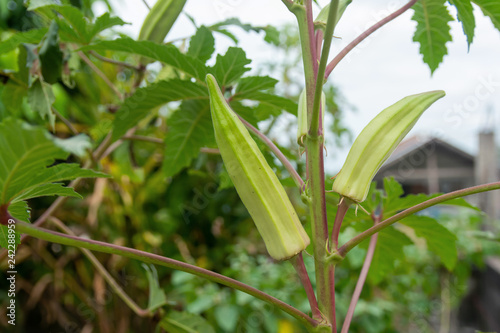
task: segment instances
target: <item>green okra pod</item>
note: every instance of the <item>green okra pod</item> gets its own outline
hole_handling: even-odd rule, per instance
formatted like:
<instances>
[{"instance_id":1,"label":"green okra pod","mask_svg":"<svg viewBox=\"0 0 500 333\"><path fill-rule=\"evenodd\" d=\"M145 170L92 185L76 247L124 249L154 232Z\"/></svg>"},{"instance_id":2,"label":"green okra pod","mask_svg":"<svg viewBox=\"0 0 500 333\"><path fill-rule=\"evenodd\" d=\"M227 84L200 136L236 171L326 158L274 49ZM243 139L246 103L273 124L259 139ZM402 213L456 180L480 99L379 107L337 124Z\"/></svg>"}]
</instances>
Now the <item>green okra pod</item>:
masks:
<instances>
[{"instance_id":1,"label":"green okra pod","mask_svg":"<svg viewBox=\"0 0 500 333\"><path fill-rule=\"evenodd\" d=\"M341 170L335 179L332 190L357 203L365 200L372 180L376 173L406 135L413 127L424 111L436 101L446 95L443 91L431 91L424 93L408 96L380 112L362 131L356 139L351 148Z\"/></svg>"},{"instance_id":2,"label":"green okra pod","mask_svg":"<svg viewBox=\"0 0 500 333\"><path fill-rule=\"evenodd\" d=\"M274 172L270 167L246 128L227 103L214 77L210 73L206 79L210 96L210 107L216 140L226 169L243 203L249 212L263 240L270 255L277 260L284 260L292 257L304 250L310 242L309 238L298 218L296 213L285 191Z\"/></svg>"}]
</instances>

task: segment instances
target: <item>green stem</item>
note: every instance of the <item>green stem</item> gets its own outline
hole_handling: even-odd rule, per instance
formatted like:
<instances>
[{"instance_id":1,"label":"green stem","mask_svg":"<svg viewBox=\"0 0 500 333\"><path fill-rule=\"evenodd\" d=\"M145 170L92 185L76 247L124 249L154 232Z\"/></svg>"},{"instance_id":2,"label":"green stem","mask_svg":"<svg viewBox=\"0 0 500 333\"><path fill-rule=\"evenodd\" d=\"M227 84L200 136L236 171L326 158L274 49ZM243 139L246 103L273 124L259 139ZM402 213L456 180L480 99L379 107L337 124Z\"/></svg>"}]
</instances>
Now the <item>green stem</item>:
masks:
<instances>
[{"instance_id":1,"label":"green stem","mask_svg":"<svg viewBox=\"0 0 500 333\"><path fill-rule=\"evenodd\" d=\"M310 124L309 135L323 135L322 126L320 127L320 110L322 90L324 82L324 76L332 41L338 9L339 0L331 0L328 19L324 35L324 39L322 51L316 79L316 84L314 94L314 100L312 112L312 116L310 119Z\"/></svg>"},{"instance_id":2,"label":"green stem","mask_svg":"<svg viewBox=\"0 0 500 333\"><path fill-rule=\"evenodd\" d=\"M343 257L356 246L369 237L383 229L391 225L404 218L427 208L444 202L453 199L465 196L488 191L500 189L500 182L491 183L475 186L441 195L414 206L403 211L379 223L359 234L347 242L338 250L338 254Z\"/></svg>"},{"instance_id":3,"label":"green stem","mask_svg":"<svg viewBox=\"0 0 500 333\"><path fill-rule=\"evenodd\" d=\"M279 308L298 320L310 330L319 325L319 323L302 312L291 306L257 289L247 285L241 282L202 268L169 258L146 252L113 244L72 236L41 228L35 226L21 221L16 221L16 231L20 233L24 233L43 240L55 243L83 248L104 253L119 255L144 262L158 265L186 272L246 293L271 304Z\"/></svg>"}]
</instances>

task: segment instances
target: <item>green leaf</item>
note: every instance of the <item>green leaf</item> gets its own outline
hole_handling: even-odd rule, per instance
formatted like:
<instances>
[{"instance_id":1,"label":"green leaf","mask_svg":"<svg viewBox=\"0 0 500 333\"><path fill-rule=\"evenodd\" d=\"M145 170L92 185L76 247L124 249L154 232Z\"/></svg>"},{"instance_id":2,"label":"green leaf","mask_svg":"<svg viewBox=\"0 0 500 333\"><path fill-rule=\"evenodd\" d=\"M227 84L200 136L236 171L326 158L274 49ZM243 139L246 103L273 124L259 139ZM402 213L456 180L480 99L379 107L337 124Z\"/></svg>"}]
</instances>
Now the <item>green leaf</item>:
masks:
<instances>
[{"instance_id":1,"label":"green leaf","mask_svg":"<svg viewBox=\"0 0 500 333\"><path fill-rule=\"evenodd\" d=\"M215 50L215 40L213 36L211 31L205 26L200 26L197 30L196 34L191 38L187 55L198 59L203 62L205 62L210 59L212 55Z\"/></svg>"},{"instance_id":2,"label":"green leaf","mask_svg":"<svg viewBox=\"0 0 500 333\"><path fill-rule=\"evenodd\" d=\"M105 30L114 26L121 26L129 24L129 23L124 22L121 18L117 17L111 17L109 13L105 13L97 18L93 24L89 27L87 35L87 39L89 42L93 38L99 33Z\"/></svg>"},{"instance_id":3,"label":"green leaf","mask_svg":"<svg viewBox=\"0 0 500 333\"><path fill-rule=\"evenodd\" d=\"M24 221L29 223L30 221L31 216L30 209L26 201L20 201L19 202L13 203L9 205L8 210L11 216L18 220Z\"/></svg>"},{"instance_id":4,"label":"green leaf","mask_svg":"<svg viewBox=\"0 0 500 333\"><path fill-rule=\"evenodd\" d=\"M214 329L210 325L204 318L198 315L193 314L185 312L172 311L165 316L159 323L159 327L165 330L170 333L215 333Z\"/></svg>"},{"instance_id":5,"label":"green leaf","mask_svg":"<svg viewBox=\"0 0 500 333\"><path fill-rule=\"evenodd\" d=\"M193 158L198 157L201 147L208 145L214 141L212 124L210 114L210 108L208 100L190 100L182 103L180 109L174 113L168 122L169 130L165 139L165 149L163 167L163 171L166 177L170 177L176 174L183 168L189 166Z\"/></svg>"},{"instance_id":6,"label":"green leaf","mask_svg":"<svg viewBox=\"0 0 500 333\"><path fill-rule=\"evenodd\" d=\"M224 304L216 307L214 312L215 318L218 324L224 331L231 332L235 332L236 326L238 322L239 317L239 313L237 305Z\"/></svg>"},{"instance_id":7,"label":"green leaf","mask_svg":"<svg viewBox=\"0 0 500 333\"><path fill-rule=\"evenodd\" d=\"M68 157L68 153L59 148L49 137L48 133L42 128L29 127L18 120L8 119L0 123L0 159L0 200L0 205L6 204L44 195L66 195L77 196L73 189L63 187L59 184L50 184L54 182L73 179L80 177L100 177L104 174L80 168L73 164L61 164L48 168L56 159L64 160Z\"/></svg>"},{"instance_id":8,"label":"green leaf","mask_svg":"<svg viewBox=\"0 0 500 333\"><path fill-rule=\"evenodd\" d=\"M250 64L251 60L247 59L244 51L240 48L230 47L227 51L225 55L217 55L216 64L212 68L214 75L217 79L219 85L224 87L232 83L238 79L246 72L250 70L250 68L245 66Z\"/></svg>"},{"instance_id":9,"label":"green leaf","mask_svg":"<svg viewBox=\"0 0 500 333\"><path fill-rule=\"evenodd\" d=\"M421 0L412 7L415 12L412 19L417 22L417 27L412 41L420 43L420 52L423 56L423 60L429 67L432 73L437 69L447 52L446 43L452 40L450 33L450 27L448 22L453 20L449 13L445 4L445 0Z\"/></svg>"},{"instance_id":10,"label":"green leaf","mask_svg":"<svg viewBox=\"0 0 500 333\"><path fill-rule=\"evenodd\" d=\"M372 262L368 276L369 280L374 284L379 284L387 274L393 271L397 260L403 260L405 259L403 248L408 245L412 245L412 241L403 233L392 227L388 227L379 232L377 243ZM368 240L364 243L368 244Z\"/></svg>"},{"instance_id":11,"label":"green leaf","mask_svg":"<svg viewBox=\"0 0 500 333\"><path fill-rule=\"evenodd\" d=\"M43 38L46 34L48 30L47 28L42 28L40 29L35 29L23 32L18 32L6 40L1 42L0 43L0 54L6 53L15 49L22 43L34 44L38 44Z\"/></svg>"},{"instance_id":12,"label":"green leaf","mask_svg":"<svg viewBox=\"0 0 500 333\"><path fill-rule=\"evenodd\" d=\"M89 41L88 38L87 27L89 24L81 10L73 6L69 5L49 5L51 6L40 7L54 10L58 12L65 20L57 19L57 22L61 30L61 37L64 32L65 37L64 39L66 40L83 43L87 43Z\"/></svg>"},{"instance_id":13,"label":"green leaf","mask_svg":"<svg viewBox=\"0 0 500 333\"><path fill-rule=\"evenodd\" d=\"M159 284L157 270L153 265L147 265L143 263L142 266L145 270L148 281L149 287L149 293L148 310L153 311L167 303L167 298L165 292L161 288Z\"/></svg>"},{"instance_id":14,"label":"green leaf","mask_svg":"<svg viewBox=\"0 0 500 333\"><path fill-rule=\"evenodd\" d=\"M11 81L4 85L2 91L0 95L0 100L8 112L12 115L17 117L20 116L20 109L23 103L23 100L27 93L27 88L21 85L14 83Z\"/></svg>"},{"instance_id":15,"label":"green leaf","mask_svg":"<svg viewBox=\"0 0 500 333\"><path fill-rule=\"evenodd\" d=\"M137 54L145 57L165 63L199 80L204 83L207 70L206 66L199 60L181 53L175 46L170 44L166 45L162 45L149 41L136 41L128 37L124 37L109 41L103 41L90 45L81 48L81 50L108 51L108 50L122 52Z\"/></svg>"},{"instance_id":16,"label":"green leaf","mask_svg":"<svg viewBox=\"0 0 500 333\"><path fill-rule=\"evenodd\" d=\"M254 92L242 93L234 96L233 100L245 100L245 99L259 102L259 112L263 112L263 114L257 117L259 118L266 119L270 115L277 115L281 114L281 110L284 110L290 113L290 114L297 115L297 110L298 106L295 102L287 98L267 93L256 91L252 91Z\"/></svg>"},{"instance_id":17,"label":"green leaf","mask_svg":"<svg viewBox=\"0 0 500 333\"><path fill-rule=\"evenodd\" d=\"M54 143L67 152L75 155L79 157L83 157L87 154L89 149L93 147L90 139L87 135L83 134L79 134L66 139L53 138Z\"/></svg>"},{"instance_id":18,"label":"green leaf","mask_svg":"<svg viewBox=\"0 0 500 333\"><path fill-rule=\"evenodd\" d=\"M45 131L40 128L32 128L23 124L18 120L8 119L0 124L0 146L3 148L0 151L0 160L4 162L0 166L0 204L7 203L24 190L24 184L28 183L35 175L44 170L46 166L51 164L57 159L66 159L68 154L55 145L47 136Z\"/></svg>"},{"instance_id":19,"label":"green leaf","mask_svg":"<svg viewBox=\"0 0 500 333\"><path fill-rule=\"evenodd\" d=\"M471 0L478 6L479 6L485 16L488 16L496 29L500 31L500 3L496 0Z\"/></svg>"},{"instance_id":20,"label":"green leaf","mask_svg":"<svg viewBox=\"0 0 500 333\"><path fill-rule=\"evenodd\" d=\"M52 111L52 106L55 100L55 97L52 90L52 86L50 84L43 82L39 79L37 79L28 90L28 102L30 106L35 112L39 113L42 119L48 119L51 126L54 130L55 122L55 115Z\"/></svg>"},{"instance_id":21,"label":"green leaf","mask_svg":"<svg viewBox=\"0 0 500 333\"><path fill-rule=\"evenodd\" d=\"M421 216L413 215L400 221L400 223L412 228L417 236L425 239L429 250L438 255L445 267L451 271L455 267L457 260L456 236L443 226L438 223L435 219L425 216Z\"/></svg>"},{"instance_id":22,"label":"green leaf","mask_svg":"<svg viewBox=\"0 0 500 333\"><path fill-rule=\"evenodd\" d=\"M58 24L54 20L52 22L39 51L39 57L41 65L41 70L44 81L50 84L56 83L61 77L63 62L63 54L59 47L59 36L58 34L59 28Z\"/></svg>"},{"instance_id":23,"label":"green leaf","mask_svg":"<svg viewBox=\"0 0 500 333\"><path fill-rule=\"evenodd\" d=\"M36 186L31 186L23 191L20 195L16 196L12 201L14 203L21 201L27 200L33 198L45 196L67 196L71 197L84 198L76 192L75 192L73 188L66 187L62 184L54 184L51 183L47 184L43 184Z\"/></svg>"},{"instance_id":24,"label":"green leaf","mask_svg":"<svg viewBox=\"0 0 500 333\"><path fill-rule=\"evenodd\" d=\"M159 81L144 88L137 89L133 96L127 98L117 113L114 122L114 126L112 139L116 140L125 134L127 130L133 127L153 109L162 105L168 102L189 99L208 99L208 92L206 88L196 83L177 79L166 81Z\"/></svg>"},{"instance_id":25,"label":"green leaf","mask_svg":"<svg viewBox=\"0 0 500 333\"><path fill-rule=\"evenodd\" d=\"M450 4L456 7L457 11L457 18L462 24L463 31L467 38L468 47L470 48L471 43L473 42L475 26L476 25L471 0L449 0Z\"/></svg>"},{"instance_id":26,"label":"green leaf","mask_svg":"<svg viewBox=\"0 0 500 333\"><path fill-rule=\"evenodd\" d=\"M262 90L266 90L271 89L279 82L275 79L268 76L249 76L242 79L238 81L238 84L236 88L235 95L242 94L247 94Z\"/></svg>"}]
</instances>

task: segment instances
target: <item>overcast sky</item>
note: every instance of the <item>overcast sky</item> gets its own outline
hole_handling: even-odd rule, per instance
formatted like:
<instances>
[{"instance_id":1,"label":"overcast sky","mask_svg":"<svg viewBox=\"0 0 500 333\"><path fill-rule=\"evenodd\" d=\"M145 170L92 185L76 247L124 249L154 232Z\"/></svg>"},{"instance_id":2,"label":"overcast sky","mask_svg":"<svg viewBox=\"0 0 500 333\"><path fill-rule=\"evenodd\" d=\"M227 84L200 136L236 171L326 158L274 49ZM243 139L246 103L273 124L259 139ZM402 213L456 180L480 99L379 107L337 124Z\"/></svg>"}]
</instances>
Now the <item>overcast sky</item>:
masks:
<instances>
[{"instance_id":1,"label":"overcast sky","mask_svg":"<svg viewBox=\"0 0 500 333\"><path fill-rule=\"evenodd\" d=\"M431 135L437 136L472 154L476 152L477 132L484 128L500 130L500 34L478 8L475 8L476 20L476 35L469 51L459 22L451 22L453 42L447 44L449 52L443 63L431 77L429 68L422 62L417 43L411 42L416 25L410 18L413 14L412 9L385 26L359 46L335 69L330 78L357 111L347 115L346 122L355 136L381 110L408 95L436 89L446 90L447 96L433 105L422 117L410 134ZM257 25L279 25L294 21L294 17L279 0L189 0L184 10L200 24L208 25L230 17L238 17L242 22ZM405 1L392 1L354 0L346 11L334 34L342 39L335 39L331 53L335 54L377 20L403 5ZM118 16L132 24L122 29L133 37L137 36L142 22L148 11L141 0L128 1L113 0ZM273 48L262 41L262 35L242 33L235 29L241 40L240 45L255 65L273 57ZM174 26L167 40L188 36L195 31L184 15ZM332 171L340 168L347 153L348 149L329 155L326 160L327 168ZM223 52L232 43L226 38L217 39L217 52ZM487 111L489 107L492 111L490 118ZM151 6L155 0L146 0ZM319 0L323 6L328 2ZM335 147L329 147L330 152Z\"/></svg>"}]
</instances>

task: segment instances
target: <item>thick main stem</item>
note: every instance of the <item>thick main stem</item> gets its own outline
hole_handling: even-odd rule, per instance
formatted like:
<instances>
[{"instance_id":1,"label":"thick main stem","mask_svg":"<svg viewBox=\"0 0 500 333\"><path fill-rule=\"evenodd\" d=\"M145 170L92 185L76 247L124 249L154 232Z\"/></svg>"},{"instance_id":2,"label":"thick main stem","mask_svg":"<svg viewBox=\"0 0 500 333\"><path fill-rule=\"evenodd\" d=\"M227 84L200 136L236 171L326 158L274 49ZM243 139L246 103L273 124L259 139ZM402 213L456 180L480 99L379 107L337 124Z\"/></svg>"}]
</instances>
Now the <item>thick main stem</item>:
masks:
<instances>
[{"instance_id":1,"label":"thick main stem","mask_svg":"<svg viewBox=\"0 0 500 333\"><path fill-rule=\"evenodd\" d=\"M274 305L303 323L309 329L311 329L320 323L295 308L259 290L241 282L202 268L169 258L135 249L98 241L67 235L38 227L21 221L16 221L16 231L22 233L47 241L91 250L111 254L115 254L144 262L162 266L186 272L246 293L271 304Z\"/></svg>"}]
</instances>

